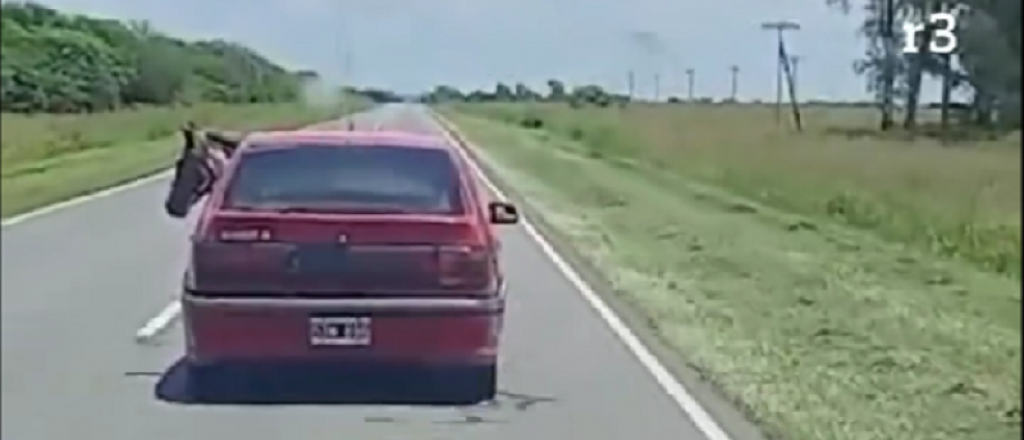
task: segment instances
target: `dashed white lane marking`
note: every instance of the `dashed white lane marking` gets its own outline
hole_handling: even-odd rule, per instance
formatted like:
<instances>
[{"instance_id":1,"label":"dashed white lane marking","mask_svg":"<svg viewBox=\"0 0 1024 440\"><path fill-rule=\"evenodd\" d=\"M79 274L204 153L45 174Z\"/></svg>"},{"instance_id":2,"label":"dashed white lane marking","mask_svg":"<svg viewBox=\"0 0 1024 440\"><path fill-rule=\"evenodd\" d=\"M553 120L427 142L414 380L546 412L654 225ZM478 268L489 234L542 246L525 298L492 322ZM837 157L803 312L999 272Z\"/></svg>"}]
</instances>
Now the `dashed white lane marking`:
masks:
<instances>
[{"instance_id":1,"label":"dashed white lane marking","mask_svg":"<svg viewBox=\"0 0 1024 440\"><path fill-rule=\"evenodd\" d=\"M179 301L175 300L169 304L137 331L135 337L137 342L143 343L150 340L166 328L180 315L181 305Z\"/></svg>"}]
</instances>

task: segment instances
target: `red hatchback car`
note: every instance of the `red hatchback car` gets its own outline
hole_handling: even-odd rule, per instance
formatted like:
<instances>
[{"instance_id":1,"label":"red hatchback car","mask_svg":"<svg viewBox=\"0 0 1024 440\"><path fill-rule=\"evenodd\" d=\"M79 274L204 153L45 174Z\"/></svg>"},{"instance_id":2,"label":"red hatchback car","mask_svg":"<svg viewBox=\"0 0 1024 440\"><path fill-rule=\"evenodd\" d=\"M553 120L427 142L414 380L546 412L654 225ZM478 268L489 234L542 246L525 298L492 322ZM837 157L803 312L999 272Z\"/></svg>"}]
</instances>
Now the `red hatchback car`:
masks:
<instances>
[{"instance_id":1,"label":"red hatchback car","mask_svg":"<svg viewBox=\"0 0 1024 440\"><path fill-rule=\"evenodd\" d=\"M297 131L252 133L241 144L210 191L193 235L182 300L189 387L198 394L249 370L278 372L335 371L355 365L376 369L405 368L452 373L444 375L476 400L492 399L496 391L496 364L507 289L498 261L499 243L491 225L517 223L519 214L512 204L488 201L459 151L439 138L387 132Z\"/></svg>"}]
</instances>

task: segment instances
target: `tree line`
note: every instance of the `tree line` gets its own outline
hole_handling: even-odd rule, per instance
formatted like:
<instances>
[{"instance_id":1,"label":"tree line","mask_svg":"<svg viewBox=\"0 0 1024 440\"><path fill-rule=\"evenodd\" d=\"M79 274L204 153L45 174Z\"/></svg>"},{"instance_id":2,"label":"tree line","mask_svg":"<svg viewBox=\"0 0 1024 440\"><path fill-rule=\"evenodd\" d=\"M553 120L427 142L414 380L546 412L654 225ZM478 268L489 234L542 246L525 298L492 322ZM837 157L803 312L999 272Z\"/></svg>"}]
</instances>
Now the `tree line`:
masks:
<instances>
[{"instance_id":1,"label":"tree line","mask_svg":"<svg viewBox=\"0 0 1024 440\"><path fill-rule=\"evenodd\" d=\"M290 71L272 62L246 46L223 40L189 42L160 33L143 21L125 22L66 13L33 2L15 2L2 4L1 70L2 92L0 103L4 112L52 112L57 113L103 111L138 105L190 104L200 102L243 103L278 102L299 99L304 82L317 79L317 73L310 71Z\"/></svg>"},{"instance_id":2,"label":"tree line","mask_svg":"<svg viewBox=\"0 0 1024 440\"><path fill-rule=\"evenodd\" d=\"M918 123L917 114L923 77L930 76L940 79L943 85L942 95L943 123L949 124L952 97L954 91L964 91L969 97L969 122L979 125L1017 128L1021 127L1021 0L826 0L848 12L852 7L862 7L867 14L859 32L868 40L864 57L856 62L855 69L866 78L869 91L874 92L881 114L881 128L887 130L896 124L893 110L900 105L905 111L902 123L905 128L914 128ZM928 23L927 16L941 12L953 13L957 19L956 29L957 49L951 54L932 53L929 49L930 43L937 39L941 23ZM924 30L917 35L918 53L901 54L904 41L903 24L906 20L926 24Z\"/></svg>"},{"instance_id":3,"label":"tree line","mask_svg":"<svg viewBox=\"0 0 1024 440\"><path fill-rule=\"evenodd\" d=\"M568 86L562 80L550 79L546 83L546 90L536 91L521 83L511 85L499 82L491 90L474 90L464 91L449 85L440 85L418 97L419 102L430 103L459 102L556 102L567 103L575 107L586 105L604 107L615 105L622 106L635 100L628 95L610 92L599 86L591 84ZM667 96L664 101L671 104L679 104L689 102L701 104L733 104L738 102L731 98L716 100L709 97L697 97L690 100L674 96ZM819 105L853 107L863 107L873 105L869 102L839 102L816 100L805 101L810 105ZM765 104L759 100L753 100L750 104ZM366 94L357 90L356 93Z\"/></svg>"},{"instance_id":4,"label":"tree line","mask_svg":"<svg viewBox=\"0 0 1024 440\"><path fill-rule=\"evenodd\" d=\"M614 104L622 105L631 101L629 96L609 92L599 86L590 84L575 86L571 88L561 81L556 79L551 79L546 82L547 88L546 93L535 91L521 82L511 86L501 82L497 83L493 90L484 90L462 91L452 86L446 85L440 85L419 97L419 101L427 103L462 102L565 102L574 106L589 105L604 107Z\"/></svg>"},{"instance_id":5,"label":"tree line","mask_svg":"<svg viewBox=\"0 0 1024 440\"><path fill-rule=\"evenodd\" d=\"M919 125L918 111L922 108L938 108L941 112L943 126L956 122L971 126L1010 128L1021 128L1021 5L1021 0L825 0L847 12L856 7L865 9L866 17L859 30L867 43L863 57L854 62L853 69L864 78L874 99L869 103L818 103L834 105L873 106L880 110L881 129L887 130L896 126L896 109L902 109L902 127L913 130ZM570 91L560 80L549 80L547 95L542 95L521 84L511 86L499 83L494 90L463 92L449 86L439 86L420 98L426 102L455 101L567 101L575 104L590 103L605 105L628 102L630 97L611 94L596 86L579 86ZM958 48L951 54L931 53L929 44L936 39L940 24L927 22L927 16L938 12L951 12L957 17L956 35ZM923 105L920 98L924 77L938 78L943 84L940 104ZM909 21L928 24L917 34L919 53L901 53L904 46L903 23ZM954 102L952 97L959 92L967 97L967 102Z\"/></svg>"}]
</instances>

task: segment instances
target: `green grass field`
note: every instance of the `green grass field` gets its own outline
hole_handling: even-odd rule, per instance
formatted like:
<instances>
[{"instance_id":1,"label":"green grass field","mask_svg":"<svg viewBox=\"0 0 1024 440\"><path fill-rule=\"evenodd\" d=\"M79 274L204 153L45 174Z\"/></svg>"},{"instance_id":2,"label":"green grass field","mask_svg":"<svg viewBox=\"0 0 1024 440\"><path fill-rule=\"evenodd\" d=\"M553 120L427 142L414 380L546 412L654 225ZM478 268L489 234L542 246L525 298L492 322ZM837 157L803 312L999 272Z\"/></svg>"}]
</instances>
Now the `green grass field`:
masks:
<instances>
[{"instance_id":1,"label":"green grass field","mask_svg":"<svg viewBox=\"0 0 1024 440\"><path fill-rule=\"evenodd\" d=\"M100 114L76 115L2 115L2 215L6 217L79 195L111 186L162 170L171 165L180 145L177 129L186 121L192 120L201 125L240 130L270 127L288 127L308 124L338 116L340 111L335 107L293 104L209 105L173 108L151 108ZM353 108L366 106L362 103L356 103Z\"/></svg>"},{"instance_id":2,"label":"green grass field","mask_svg":"<svg viewBox=\"0 0 1024 440\"><path fill-rule=\"evenodd\" d=\"M801 136L775 127L771 107L715 106L637 106L627 110L571 109L565 106L535 105L528 110L544 118L548 129L587 143L589 156L610 159L642 160L660 164L685 178L717 186L775 207L821 219L834 220L878 233L888 239L920 246L938 254L961 257L998 272L1020 271L1021 155L1019 134L992 141L941 146L938 142L923 139L910 143L899 134L879 139L868 129L877 116L870 110L848 109L810 109L804 113L810 130ZM477 106L472 111L503 121L518 122L527 111L526 106Z\"/></svg>"},{"instance_id":3,"label":"green grass field","mask_svg":"<svg viewBox=\"0 0 1024 440\"><path fill-rule=\"evenodd\" d=\"M1006 440L1020 437L1021 331L1019 266L1020 254L1020 137L944 147L924 139L911 142L900 135L880 138L864 128L872 115L858 110L810 109L806 134L775 128L770 108L711 106L636 106L625 109L575 109L554 105L470 105L440 108L479 146L484 161L548 224L597 268L623 300L646 317L651 331L700 370L770 434L789 440ZM526 129L519 126L525 112L543 119L544 129Z\"/></svg>"}]
</instances>

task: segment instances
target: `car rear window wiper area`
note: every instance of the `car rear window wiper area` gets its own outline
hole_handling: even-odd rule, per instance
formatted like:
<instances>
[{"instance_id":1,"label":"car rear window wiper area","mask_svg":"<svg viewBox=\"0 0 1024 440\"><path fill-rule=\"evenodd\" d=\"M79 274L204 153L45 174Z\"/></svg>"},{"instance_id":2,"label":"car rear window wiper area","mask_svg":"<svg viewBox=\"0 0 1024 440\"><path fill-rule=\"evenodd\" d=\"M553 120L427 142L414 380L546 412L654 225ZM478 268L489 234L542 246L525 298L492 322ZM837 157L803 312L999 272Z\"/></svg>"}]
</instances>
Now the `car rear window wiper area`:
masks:
<instances>
[{"instance_id":1,"label":"car rear window wiper area","mask_svg":"<svg viewBox=\"0 0 1024 440\"><path fill-rule=\"evenodd\" d=\"M224 209L292 213L441 214L459 215L465 212L458 170L452 158L446 151L412 147L380 146L347 146L300 145L289 148L253 152L243 155L229 185L223 203Z\"/></svg>"},{"instance_id":2,"label":"car rear window wiper area","mask_svg":"<svg viewBox=\"0 0 1024 440\"><path fill-rule=\"evenodd\" d=\"M305 205L288 206L258 205L232 205L224 208L228 210L247 212L262 212L280 214L393 214L423 214L425 211L398 207L357 206Z\"/></svg>"}]
</instances>

